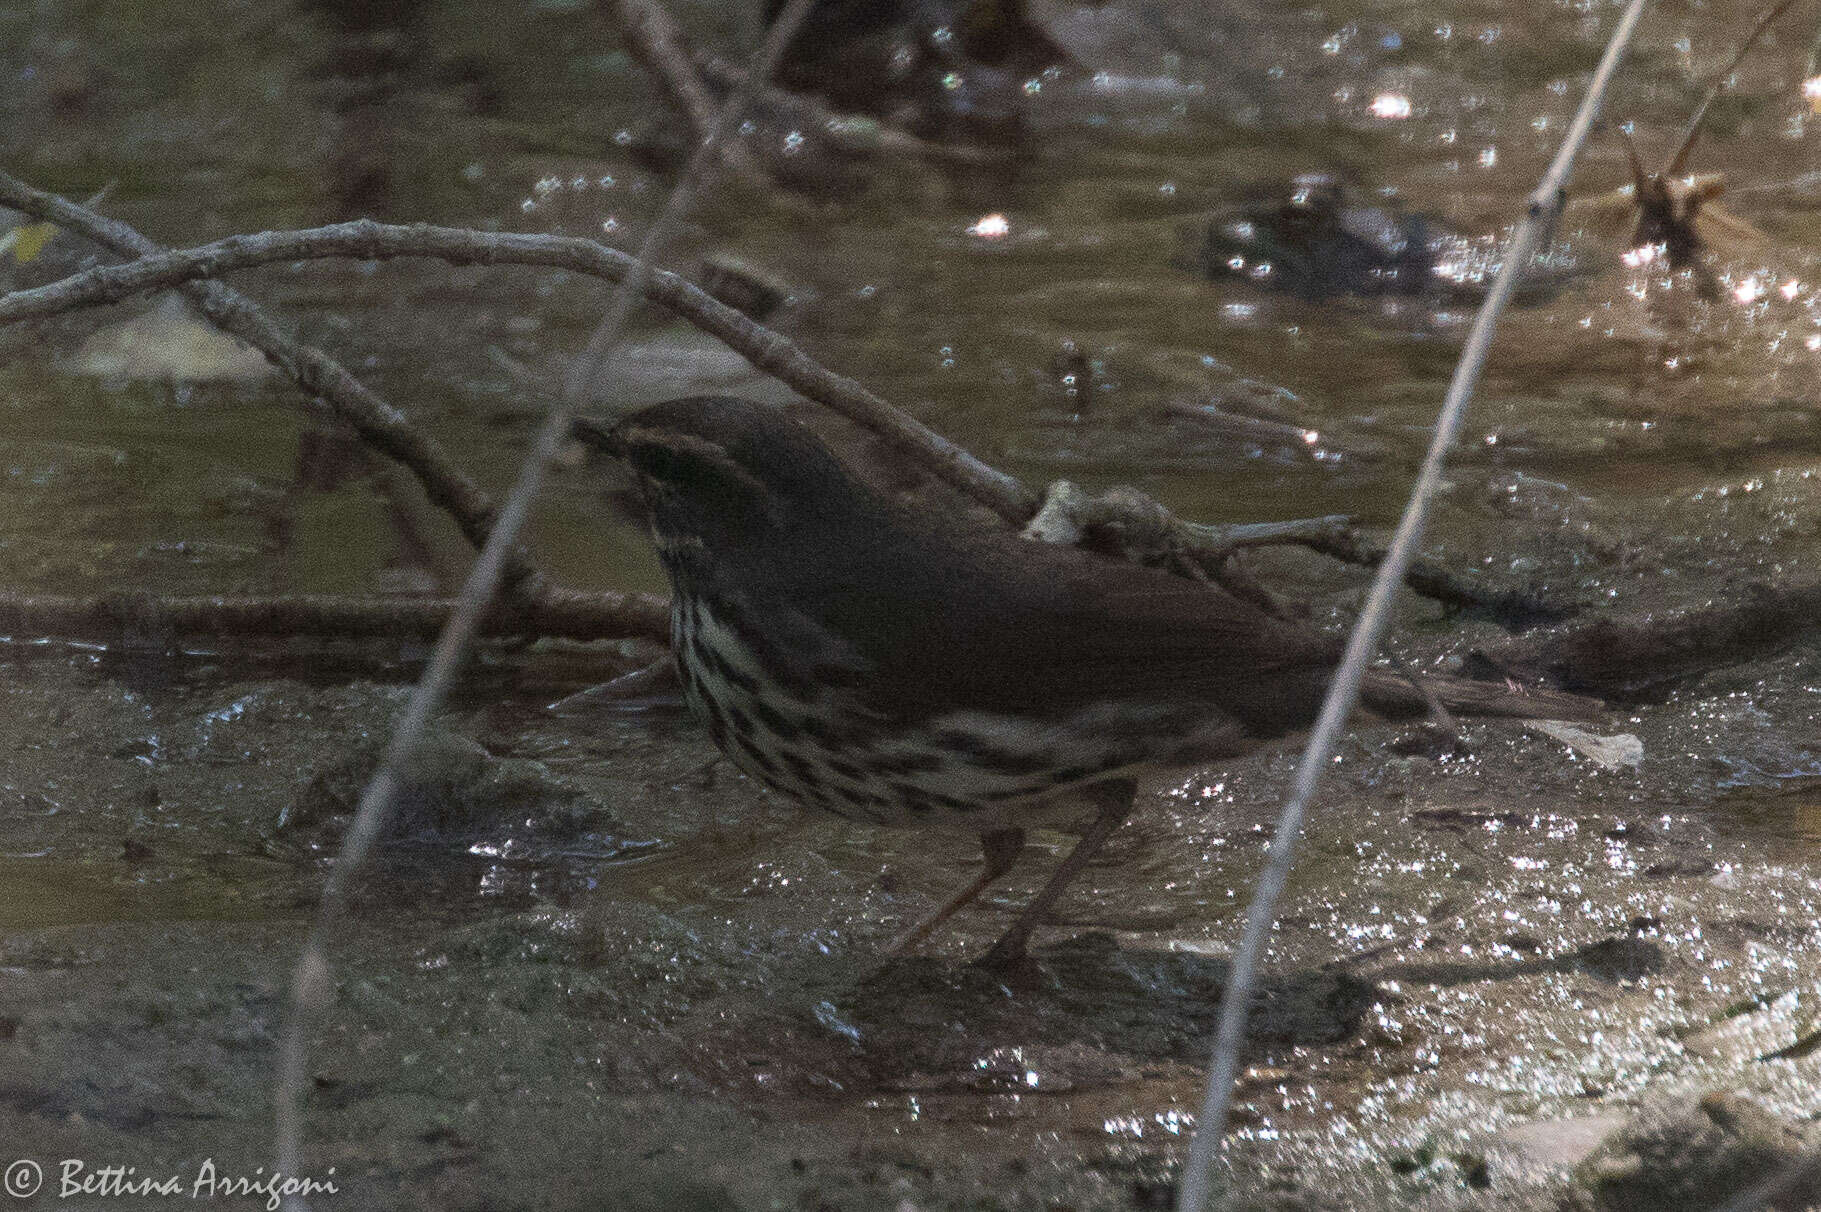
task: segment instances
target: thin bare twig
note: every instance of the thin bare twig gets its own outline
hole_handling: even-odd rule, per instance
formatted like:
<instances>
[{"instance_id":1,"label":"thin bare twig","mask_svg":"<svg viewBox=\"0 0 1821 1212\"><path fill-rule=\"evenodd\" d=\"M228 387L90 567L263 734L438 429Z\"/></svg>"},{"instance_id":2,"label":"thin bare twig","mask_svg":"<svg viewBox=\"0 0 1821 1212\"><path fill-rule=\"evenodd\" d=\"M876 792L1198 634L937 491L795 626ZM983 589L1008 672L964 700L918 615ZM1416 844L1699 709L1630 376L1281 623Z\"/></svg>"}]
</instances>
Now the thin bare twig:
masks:
<instances>
[{"instance_id":1,"label":"thin bare twig","mask_svg":"<svg viewBox=\"0 0 1821 1212\"><path fill-rule=\"evenodd\" d=\"M491 498L453 462L438 442L414 428L405 417L324 352L288 337L247 297L218 282L183 280L176 284L216 326L254 346L309 394L321 398L368 443L405 466L418 478L430 500L450 513L463 533L477 548L485 544L498 512ZM69 201L34 188L0 170L0 203L62 226L122 255L141 258L161 254L166 250L126 224L107 219ZM527 555L516 547L506 558L507 583L515 588L534 573Z\"/></svg>"},{"instance_id":2,"label":"thin bare twig","mask_svg":"<svg viewBox=\"0 0 1821 1212\"><path fill-rule=\"evenodd\" d=\"M1770 27L1790 6L1795 0L1778 0L1778 2L1761 14L1728 63L1715 74L1709 88L1688 123L1683 139L1660 175L1664 177L1675 177L1683 172L1712 104L1727 85L1729 78L1757 42ZM1636 158L1634 152L1633 160L1635 172Z\"/></svg>"},{"instance_id":3,"label":"thin bare twig","mask_svg":"<svg viewBox=\"0 0 1821 1212\"><path fill-rule=\"evenodd\" d=\"M611 298L604 319L569 372L561 397L552 401L493 530L471 569L454 613L439 638L428 668L414 691L377 771L368 782L323 891L315 923L294 969L280 1042L275 1090L275 1167L280 1174L300 1174L310 1032L317 1015L332 1001L333 983L327 948L334 928L347 909L350 886L380 835L413 756L464 660L470 641L492 601L519 532L559 446L568 434L571 410L589 401L628 316L643 294L644 281L669 234L693 196L695 183L718 164L720 147L747 101L744 92L736 92L718 113L660 214L653 222L629 273ZM766 79L785 44L809 10L812 0L790 0L754 57L752 77Z\"/></svg>"},{"instance_id":4,"label":"thin bare twig","mask_svg":"<svg viewBox=\"0 0 1821 1212\"><path fill-rule=\"evenodd\" d=\"M1441 482L1444 461L1457 436L1504 306L1544 235L1561 210L1573 164L1597 116L1605 92L1647 2L1632 0L1614 31L1578 111L1550 168L1527 202L1526 213L1512 234L1498 275L1474 322L1438 417L1431 444L1405 510L1328 691L1318 721L1300 761L1291 795L1280 814L1265 865L1248 909L1244 933L1230 969L1223 994L1208 1083L1178 1190L1178 1212L1206 1212L1213 1194L1215 1151L1223 1137L1244 1039L1249 1002L1279 900L1286 885L1305 814L1357 699L1362 678L1387 626L1396 590L1420 542L1430 503Z\"/></svg>"},{"instance_id":5,"label":"thin bare twig","mask_svg":"<svg viewBox=\"0 0 1821 1212\"><path fill-rule=\"evenodd\" d=\"M679 27L661 6L645 0L603 0L601 6L614 18L634 58L653 76L666 100L683 115L689 127L692 143L699 144L707 139L715 124L716 105L693 64Z\"/></svg>"},{"instance_id":6,"label":"thin bare twig","mask_svg":"<svg viewBox=\"0 0 1821 1212\"><path fill-rule=\"evenodd\" d=\"M85 271L46 286L0 297L0 322L45 316L259 265L317 258L389 259L403 257L432 257L454 264L519 264L551 266L623 283L633 271L636 258L586 239L493 233L426 225L387 225L361 220L313 229L237 236L178 253L157 252L130 264ZM641 286L642 297L674 311L799 392L892 441L949 484L1019 526L1035 511L1036 498L1027 488L905 414L855 380L828 370L787 338L712 298L680 275L653 268ZM0 174L0 201L7 201L6 178Z\"/></svg>"}]
</instances>

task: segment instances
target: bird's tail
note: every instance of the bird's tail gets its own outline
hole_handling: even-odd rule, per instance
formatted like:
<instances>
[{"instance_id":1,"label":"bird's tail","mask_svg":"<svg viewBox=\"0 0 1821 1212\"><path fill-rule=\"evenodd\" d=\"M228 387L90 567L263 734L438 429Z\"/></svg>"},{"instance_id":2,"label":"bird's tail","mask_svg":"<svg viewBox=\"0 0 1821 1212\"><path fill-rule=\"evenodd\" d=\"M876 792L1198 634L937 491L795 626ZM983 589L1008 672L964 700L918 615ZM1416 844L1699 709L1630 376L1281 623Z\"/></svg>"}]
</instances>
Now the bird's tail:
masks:
<instances>
[{"instance_id":1,"label":"bird's tail","mask_svg":"<svg viewBox=\"0 0 1821 1212\"><path fill-rule=\"evenodd\" d=\"M1448 711L1459 715L1529 719L1597 720L1605 708L1598 700L1564 692L1436 675L1408 675L1393 670L1376 669L1368 671L1361 687L1361 702L1368 710L1390 717L1420 715L1430 710L1430 697Z\"/></svg>"}]
</instances>

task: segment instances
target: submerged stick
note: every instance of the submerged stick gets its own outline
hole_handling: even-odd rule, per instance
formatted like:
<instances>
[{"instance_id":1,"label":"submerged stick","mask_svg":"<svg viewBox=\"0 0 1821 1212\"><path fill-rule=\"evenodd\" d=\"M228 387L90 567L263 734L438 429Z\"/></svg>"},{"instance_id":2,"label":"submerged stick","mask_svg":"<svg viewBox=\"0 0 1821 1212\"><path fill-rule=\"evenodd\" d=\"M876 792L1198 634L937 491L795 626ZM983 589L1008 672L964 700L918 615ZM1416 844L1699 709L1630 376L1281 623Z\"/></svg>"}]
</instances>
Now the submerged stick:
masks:
<instances>
[{"instance_id":1,"label":"submerged stick","mask_svg":"<svg viewBox=\"0 0 1821 1212\"><path fill-rule=\"evenodd\" d=\"M1405 510L1328 691L1315 729L1298 765L1294 786L1277 822L1268 857L1247 912L1245 930L1224 987L1207 1087L1178 1189L1178 1212L1206 1212L1212 1198L1214 1153L1224 1134L1244 1038L1250 999L1278 903L1288 879L1305 813L1357 700L1364 671L1378 647L1388 621L1396 589L1415 554L1449 449L1453 446L1493 338L1499 315L1511 296L1515 283L1562 207L1573 164L1592 127L1605 92L1645 7L1646 0L1632 0L1612 35L1580 107L1551 166L1527 201L1526 212L1510 239L1500 271L1475 320L1439 414L1431 444Z\"/></svg>"},{"instance_id":2,"label":"submerged stick","mask_svg":"<svg viewBox=\"0 0 1821 1212\"><path fill-rule=\"evenodd\" d=\"M1805 577L1747 584L1733 599L1664 611L1650 611L1627 617L1600 616L1577 626L1562 628L1534 643L1514 642L1491 651L1493 659L1527 668L1541 668L1556 684L1609 699L1635 699L1686 677L1780 647L1821 628L1821 578Z\"/></svg>"},{"instance_id":3,"label":"submerged stick","mask_svg":"<svg viewBox=\"0 0 1821 1212\"><path fill-rule=\"evenodd\" d=\"M266 638L307 636L430 640L437 637L456 607L453 598L373 599L314 594L169 596L135 593L89 596L0 592L0 634L91 636L108 640L139 635L154 637L197 635ZM478 633L486 637L561 638L583 641L635 637L669 640L668 602L654 595L548 590L532 600L499 602L479 620Z\"/></svg>"}]
</instances>

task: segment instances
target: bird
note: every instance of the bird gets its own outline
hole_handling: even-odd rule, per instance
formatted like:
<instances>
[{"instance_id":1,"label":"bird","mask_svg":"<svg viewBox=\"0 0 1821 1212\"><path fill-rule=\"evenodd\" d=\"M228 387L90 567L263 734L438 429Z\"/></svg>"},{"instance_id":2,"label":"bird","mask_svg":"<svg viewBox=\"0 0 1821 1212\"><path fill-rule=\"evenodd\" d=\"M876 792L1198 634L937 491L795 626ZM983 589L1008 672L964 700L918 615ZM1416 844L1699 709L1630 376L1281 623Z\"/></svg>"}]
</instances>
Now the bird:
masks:
<instances>
[{"instance_id":1,"label":"bird","mask_svg":"<svg viewBox=\"0 0 1821 1212\"><path fill-rule=\"evenodd\" d=\"M976 834L985 866L897 939L890 950L908 951L1012 868L1030 831L1094 814L1080 841L982 959L989 966L1017 965L1050 906L1132 811L1139 779L1156 770L1230 760L1313 722L1341 652L1340 640L1206 583L903 504L842 462L812 429L773 407L733 397L692 396L634 410L590 439L632 467L658 556L671 584L671 647L686 701L725 756L758 782L814 808L878 825ZM1596 706L1576 695L1372 669L1364 682L1363 703L1389 715L1421 715L1432 703L1467 714L1580 719Z\"/></svg>"}]
</instances>

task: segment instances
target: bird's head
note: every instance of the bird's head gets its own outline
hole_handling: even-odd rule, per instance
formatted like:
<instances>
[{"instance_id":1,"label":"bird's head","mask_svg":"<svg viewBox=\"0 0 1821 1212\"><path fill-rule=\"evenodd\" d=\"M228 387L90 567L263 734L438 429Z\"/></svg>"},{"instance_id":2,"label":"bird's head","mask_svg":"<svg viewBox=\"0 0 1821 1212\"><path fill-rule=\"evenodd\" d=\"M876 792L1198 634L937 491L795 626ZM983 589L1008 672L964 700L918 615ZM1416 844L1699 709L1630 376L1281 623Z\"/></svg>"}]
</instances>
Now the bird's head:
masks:
<instances>
[{"instance_id":1,"label":"bird's head","mask_svg":"<svg viewBox=\"0 0 1821 1212\"><path fill-rule=\"evenodd\" d=\"M853 480L811 430L769 406L729 397L689 397L665 402L630 413L609 431L603 446L628 463L638 477L661 553L668 559L696 548L718 557L775 548L806 526L836 522L853 498Z\"/></svg>"}]
</instances>

